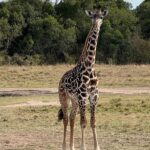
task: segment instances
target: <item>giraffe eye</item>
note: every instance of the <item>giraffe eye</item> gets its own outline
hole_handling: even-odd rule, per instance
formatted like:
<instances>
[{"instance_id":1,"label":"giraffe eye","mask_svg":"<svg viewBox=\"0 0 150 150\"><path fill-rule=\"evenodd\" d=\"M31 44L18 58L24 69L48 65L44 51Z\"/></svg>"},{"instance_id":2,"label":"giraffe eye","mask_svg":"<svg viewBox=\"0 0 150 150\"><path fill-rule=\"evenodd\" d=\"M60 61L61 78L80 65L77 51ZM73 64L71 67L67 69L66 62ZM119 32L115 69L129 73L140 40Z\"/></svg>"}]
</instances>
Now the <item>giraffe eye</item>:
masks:
<instances>
[{"instance_id":1,"label":"giraffe eye","mask_svg":"<svg viewBox=\"0 0 150 150\"><path fill-rule=\"evenodd\" d=\"M96 16L98 15L94 14L94 18L98 17Z\"/></svg>"}]
</instances>

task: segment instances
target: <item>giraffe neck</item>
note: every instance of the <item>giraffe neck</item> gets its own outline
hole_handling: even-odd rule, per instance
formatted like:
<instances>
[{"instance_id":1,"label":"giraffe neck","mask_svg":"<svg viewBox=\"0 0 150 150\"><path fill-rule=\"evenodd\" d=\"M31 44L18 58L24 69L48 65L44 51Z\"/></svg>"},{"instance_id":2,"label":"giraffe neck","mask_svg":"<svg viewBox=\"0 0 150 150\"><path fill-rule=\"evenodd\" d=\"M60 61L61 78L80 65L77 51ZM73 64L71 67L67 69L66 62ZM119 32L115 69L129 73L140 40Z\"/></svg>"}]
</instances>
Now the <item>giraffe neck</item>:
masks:
<instances>
[{"instance_id":1,"label":"giraffe neck","mask_svg":"<svg viewBox=\"0 0 150 150\"><path fill-rule=\"evenodd\" d=\"M96 50L98 38L100 29L100 27L102 23L101 21L97 21L97 22L93 24L89 33L86 39L84 48L83 49L81 56L79 60L78 64L86 64L87 67L93 66L95 64Z\"/></svg>"}]
</instances>

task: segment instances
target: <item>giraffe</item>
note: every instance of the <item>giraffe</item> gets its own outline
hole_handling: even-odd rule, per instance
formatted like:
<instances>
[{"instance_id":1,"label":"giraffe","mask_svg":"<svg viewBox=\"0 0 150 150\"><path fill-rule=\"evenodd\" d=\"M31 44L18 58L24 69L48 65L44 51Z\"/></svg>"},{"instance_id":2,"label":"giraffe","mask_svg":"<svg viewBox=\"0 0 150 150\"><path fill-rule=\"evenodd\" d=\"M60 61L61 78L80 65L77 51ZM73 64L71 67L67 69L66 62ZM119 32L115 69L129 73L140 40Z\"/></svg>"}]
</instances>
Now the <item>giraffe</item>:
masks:
<instances>
[{"instance_id":1,"label":"giraffe","mask_svg":"<svg viewBox=\"0 0 150 150\"><path fill-rule=\"evenodd\" d=\"M58 121L63 120L64 128L63 146L63 150L66 150L66 134L67 130L68 122L70 122L70 150L75 150L74 145L74 127L75 119L78 108L79 106L80 114L80 123L82 136L81 145L81 150L86 150L85 141L85 128L87 123L86 114L86 102L88 98L90 105L90 115L91 113L90 122L91 128L92 128L94 144L94 150L100 150L100 148L98 144L95 123L95 110L98 97L98 87L97 89L98 81L94 67L96 54L96 50L99 33L101 25L102 25L103 19L108 14L108 10L94 9L93 11L87 10L85 11L87 15L91 18L92 22L92 26L86 39L84 47L82 53L78 62L74 68L66 72L61 79L59 83L59 99L61 106L61 107L58 113ZM68 115L69 99L71 100L72 108L69 118Z\"/></svg>"}]
</instances>

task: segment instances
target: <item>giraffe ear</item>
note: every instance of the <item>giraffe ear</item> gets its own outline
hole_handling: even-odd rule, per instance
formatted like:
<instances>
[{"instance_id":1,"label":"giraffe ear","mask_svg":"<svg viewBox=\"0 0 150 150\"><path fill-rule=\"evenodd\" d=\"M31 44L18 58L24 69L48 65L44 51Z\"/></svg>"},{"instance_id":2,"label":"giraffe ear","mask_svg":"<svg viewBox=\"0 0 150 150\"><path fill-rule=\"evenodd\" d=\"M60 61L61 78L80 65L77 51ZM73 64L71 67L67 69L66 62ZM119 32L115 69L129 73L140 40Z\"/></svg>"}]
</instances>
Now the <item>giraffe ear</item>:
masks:
<instances>
[{"instance_id":1,"label":"giraffe ear","mask_svg":"<svg viewBox=\"0 0 150 150\"><path fill-rule=\"evenodd\" d=\"M90 17L94 16L93 15L93 12L89 10L85 10L86 15Z\"/></svg>"},{"instance_id":2,"label":"giraffe ear","mask_svg":"<svg viewBox=\"0 0 150 150\"><path fill-rule=\"evenodd\" d=\"M105 17L108 15L108 10L106 8L102 13L104 18Z\"/></svg>"}]
</instances>

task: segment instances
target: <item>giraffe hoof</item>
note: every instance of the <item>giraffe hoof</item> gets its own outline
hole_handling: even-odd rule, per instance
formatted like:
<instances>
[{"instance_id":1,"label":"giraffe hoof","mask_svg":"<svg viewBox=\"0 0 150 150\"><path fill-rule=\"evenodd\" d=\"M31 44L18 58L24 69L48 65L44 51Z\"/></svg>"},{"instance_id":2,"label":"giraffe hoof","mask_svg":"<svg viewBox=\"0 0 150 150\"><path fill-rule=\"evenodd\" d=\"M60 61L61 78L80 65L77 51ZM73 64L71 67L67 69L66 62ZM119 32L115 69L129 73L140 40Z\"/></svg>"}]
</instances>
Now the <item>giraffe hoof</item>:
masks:
<instances>
[{"instance_id":1,"label":"giraffe hoof","mask_svg":"<svg viewBox=\"0 0 150 150\"><path fill-rule=\"evenodd\" d=\"M100 150L100 147L99 146L94 149L96 150Z\"/></svg>"},{"instance_id":2,"label":"giraffe hoof","mask_svg":"<svg viewBox=\"0 0 150 150\"><path fill-rule=\"evenodd\" d=\"M75 148L73 147L71 147L70 150L75 150Z\"/></svg>"}]
</instances>

